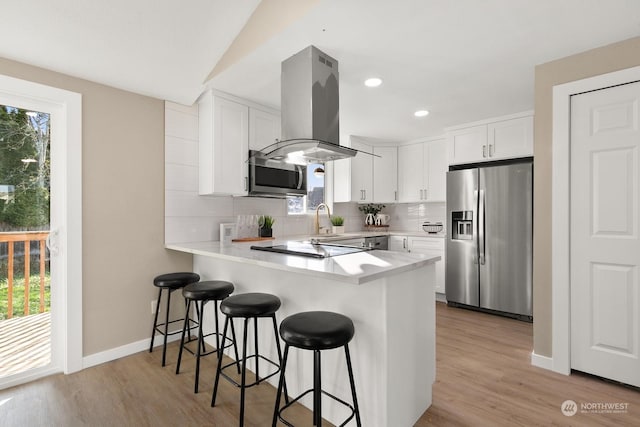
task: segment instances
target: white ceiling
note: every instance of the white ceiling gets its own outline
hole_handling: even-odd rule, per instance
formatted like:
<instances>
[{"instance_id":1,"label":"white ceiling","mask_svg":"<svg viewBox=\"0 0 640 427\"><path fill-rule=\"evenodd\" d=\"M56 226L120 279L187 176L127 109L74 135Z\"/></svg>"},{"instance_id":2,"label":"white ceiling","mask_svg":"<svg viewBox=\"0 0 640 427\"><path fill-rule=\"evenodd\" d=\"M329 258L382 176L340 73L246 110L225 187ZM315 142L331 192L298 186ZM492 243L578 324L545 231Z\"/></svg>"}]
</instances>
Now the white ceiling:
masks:
<instances>
[{"instance_id":1,"label":"white ceiling","mask_svg":"<svg viewBox=\"0 0 640 427\"><path fill-rule=\"evenodd\" d=\"M534 65L640 35L640 0L412 0L321 0L308 14L266 40L208 83L211 87L270 106L280 106L280 62L312 43L339 61L341 133L392 141L403 141L441 134L444 127L481 119L533 109ZM60 0L19 0L2 5L3 36L0 40L0 56L143 94L190 105L204 89L202 83L257 7L259 0L226 1L220 0L116 0L104 1ZM383 86L373 89L364 87L363 80L372 76L383 78ZM417 109L430 109L431 115L417 120L412 114Z\"/></svg>"}]
</instances>

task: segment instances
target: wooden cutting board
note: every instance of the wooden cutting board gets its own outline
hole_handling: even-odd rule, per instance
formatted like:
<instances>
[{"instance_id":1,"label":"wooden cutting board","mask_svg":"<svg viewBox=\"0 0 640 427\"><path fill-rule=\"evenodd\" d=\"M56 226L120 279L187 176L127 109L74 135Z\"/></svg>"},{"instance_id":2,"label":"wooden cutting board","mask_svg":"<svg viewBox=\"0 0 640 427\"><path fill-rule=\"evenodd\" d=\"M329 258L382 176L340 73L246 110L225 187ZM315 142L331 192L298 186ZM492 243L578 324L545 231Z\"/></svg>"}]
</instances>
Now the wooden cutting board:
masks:
<instances>
[{"instance_id":1,"label":"wooden cutting board","mask_svg":"<svg viewBox=\"0 0 640 427\"><path fill-rule=\"evenodd\" d=\"M248 237L246 238L232 239L232 242L247 242L260 241L273 240L276 238L272 237Z\"/></svg>"}]
</instances>

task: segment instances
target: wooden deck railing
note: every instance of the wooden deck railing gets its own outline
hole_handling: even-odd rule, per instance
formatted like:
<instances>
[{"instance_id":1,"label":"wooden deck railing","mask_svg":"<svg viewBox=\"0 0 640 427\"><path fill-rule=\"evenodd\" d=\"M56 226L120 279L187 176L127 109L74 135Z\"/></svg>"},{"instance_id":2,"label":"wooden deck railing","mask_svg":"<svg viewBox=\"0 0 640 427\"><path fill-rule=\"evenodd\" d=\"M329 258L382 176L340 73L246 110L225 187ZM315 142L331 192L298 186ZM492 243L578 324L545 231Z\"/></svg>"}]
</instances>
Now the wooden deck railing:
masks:
<instances>
[{"instance_id":1,"label":"wooden deck railing","mask_svg":"<svg viewBox=\"0 0 640 427\"><path fill-rule=\"evenodd\" d=\"M13 296L14 274L14 246L16 242L24 242L24 281L25 285L24 294L24 315L29 315L29 310L30 276L31 268L30 243L33 241L39 241L39 313L45 312L45 288L46 266L46 240L49 234L49 231L37 231L33 232L0 232L0 243L8 243L7 275L8 279L8 289L7 318L13 317Z\"/></svg>"}]
</instances>

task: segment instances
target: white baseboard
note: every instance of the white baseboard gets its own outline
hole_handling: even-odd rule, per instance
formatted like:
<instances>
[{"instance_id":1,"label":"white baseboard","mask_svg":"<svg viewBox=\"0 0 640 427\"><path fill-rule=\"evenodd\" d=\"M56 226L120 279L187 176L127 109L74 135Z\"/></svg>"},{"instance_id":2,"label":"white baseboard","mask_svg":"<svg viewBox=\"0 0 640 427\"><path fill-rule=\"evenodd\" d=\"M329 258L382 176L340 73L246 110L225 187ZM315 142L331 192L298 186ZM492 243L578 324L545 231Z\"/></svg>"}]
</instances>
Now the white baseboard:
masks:
<instances>
[{"instance_id":1,"label":"white baseboard","mask_svg":"<svg viewBox=\"0 0 640 427\"><path fill-rule=\"evenodd\" d=\"M531 354L531 364L534 366L549 370L553 370L553 360L551 357L543 356L534 353L533 351Z\"/></svg>"},{"instance_id":2,"label":"white baseboard","mask_svg":"<svg viewBox=\"0 0 640 427\"><path fill-rule=\"evenodd\" d=\"M150 343L150 339L146 339L90 355L83 358L83 369L91 367L137 353L143 351L148 351ZM154 349L163 345L163 337L159 335L155 337L154 345ZM167 342L179 341L180 335L176 334L168 337Z\"/></svg>"},{"instance_id":3,"label":"white baseboard","mask_svg":"<svg viewBox=\"0 0 640 427\"><path fill-rule=\"evenodd\" d=\"M436 292L435 297L436 301L440 302L447 303L446 296L445 294L440 293Z\"/></svg>"}]
</instances>

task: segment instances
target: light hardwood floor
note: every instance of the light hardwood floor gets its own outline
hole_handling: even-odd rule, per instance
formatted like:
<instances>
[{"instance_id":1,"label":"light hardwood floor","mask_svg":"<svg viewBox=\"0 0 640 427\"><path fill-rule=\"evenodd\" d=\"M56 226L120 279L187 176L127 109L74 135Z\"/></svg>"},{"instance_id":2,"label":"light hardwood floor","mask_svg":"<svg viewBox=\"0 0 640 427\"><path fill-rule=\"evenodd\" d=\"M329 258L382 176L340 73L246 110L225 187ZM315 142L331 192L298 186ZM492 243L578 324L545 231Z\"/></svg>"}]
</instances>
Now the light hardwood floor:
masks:
<instances>
[{"instance_id":1,"label":"light hardwood floor","mask_svg":"<svg viewBox=\"0 0 640 427\"><path fill-rule=\"evenodd\" d=\"M564 376L531 366L532 324L437 304L437 379L433 392L433 404L415 426L640 426L640 391L581 374ZM0 391L0 426L233 426L238 424L239 392L226 381L221 381L219 399L216 408L210 408L211 386L213 381L214 357L203 359L200 394L192 394L194 362L192 357L184 357L180 376L174 375L177 348L174 343L168 351L168 366L160 367L161 352L141 353L66 376L56 375L18 387ZM275 397L275 389L265 384L247 390L246 426L269 426ZM627 412L622 414L577 413L574 417L565 417L560 410L561 402L571 399L578 404L614 402L628 403ZM311 425L310 412L300 406L290 419L298 426Z\"/></svg>"}]
</instances>

